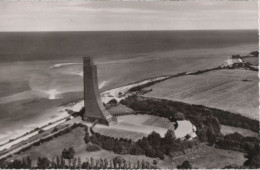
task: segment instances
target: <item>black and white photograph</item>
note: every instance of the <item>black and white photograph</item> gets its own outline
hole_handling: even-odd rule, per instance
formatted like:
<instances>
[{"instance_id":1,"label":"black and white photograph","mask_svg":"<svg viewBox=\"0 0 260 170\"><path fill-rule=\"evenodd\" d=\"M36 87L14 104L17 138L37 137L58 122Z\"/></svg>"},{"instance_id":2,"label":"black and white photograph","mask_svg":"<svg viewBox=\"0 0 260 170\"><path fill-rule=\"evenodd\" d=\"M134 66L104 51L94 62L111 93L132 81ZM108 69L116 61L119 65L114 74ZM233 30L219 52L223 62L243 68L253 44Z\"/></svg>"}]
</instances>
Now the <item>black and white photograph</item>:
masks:
<instances>
[{"instance_id":1,"label":"black and white photograph","mask_svg":"<svg viewBox=\"0 0 260 170\"><path fill-rule=\"evenodd\" d=\"M0 2L0 169L256 169L260 169L259 130L259 12L260 2L255 0L124 0L4 0Z\"/></svg>"}]
</instances>

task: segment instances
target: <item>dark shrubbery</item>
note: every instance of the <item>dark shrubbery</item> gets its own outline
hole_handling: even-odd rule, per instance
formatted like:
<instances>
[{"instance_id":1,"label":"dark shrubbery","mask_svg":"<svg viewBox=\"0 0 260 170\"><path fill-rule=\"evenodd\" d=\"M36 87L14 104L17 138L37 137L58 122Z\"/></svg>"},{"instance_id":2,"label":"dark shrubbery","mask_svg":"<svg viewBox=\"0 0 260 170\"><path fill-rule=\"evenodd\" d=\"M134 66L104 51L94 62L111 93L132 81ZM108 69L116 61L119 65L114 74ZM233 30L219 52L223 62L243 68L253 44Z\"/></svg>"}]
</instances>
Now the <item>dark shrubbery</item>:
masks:
<instances>
[{"instance_id":1,"label":"dark shrubbery","mask_svg":"<svg viewBox=\"0 0 260 170\"><path fill-rule=\"evenodd\" d=\"M106 104L112 105L112 106L117 104L118 103L116 99L112 99Z\"/></svg>"},{"instance_id":2,"label":"dark shrubbery","mask_svg":"<svg viewBox=\"0 0 260 170\"><path fill-rule=\"evenodd\" d=\"M258 51L254 51L250 53L252 55L256 57L260 56L259 55L259 52Z\"/></svg>"},{"instance_id":3,"label":"dark shrubbery","mask_svg":"<svg viewBox=\"0 0 260 170\"><path fill-rule=\"evenodd\" d=\"M41 129L40 128L38 132L39 134L45 132L45 130Z\"/></svg>"},{"instance_id":4,"label":"dark shrubbery","mask_svg":"<svg viewBox=\"0 0 260 170\"><path fill-rule=\"evenodd\" d=\"M58 131L59 129L56 127L55 127L52 132L53 133Z\"/></svg>"},{"instance_id":5,"label":"dark shrubbery","mask_svg":"<svg viewBox=\"0 0 260 170\"><path fill-rule=\"evenodd\" d=\"M73 159L74 155L75 155L75 151L74 151L73 147L71 147L68 149L64 148L62 152L62 157L65 159Z\"/></svg>"},{"instance_id":6,"label":"dark shrubbery","mask_svg":"<svg viewBox=\"0 0 260 170\"><path fill-rule=\"evenodd\" d=\"M224 136L224 138L218 138L216 141L216 147L223 149L234 150L248 153L249 152L251 153L252 150L259 150L259 145L258 147L259 142L258 138L254 137L244 137L238 133L236 131L235 133Z\"/></svg>"},{"instance_id":7,"label":"dark shrubbery","mask_svg":"<svg viewBox=\"0 0 260 170\"><path fill-rule=\"evenodd\" d=\"M244 162L244 166L245 168L256 169L260 169L260 161L259 148L256 148L253 150L248 151L246 156L245 156L248 160Z\"/></svg>"},{"instance_id":8,"label":"dark shrubbery","mask_svg":"<svg viewBox=\"0 0 260 170\"><path fill-rule=\"evenodd\" d=\"M192 169L192 167L188 160L185 161L181 164L183 165L179 165L178 164L177 169Z\"/></svg>"}]
</instances>

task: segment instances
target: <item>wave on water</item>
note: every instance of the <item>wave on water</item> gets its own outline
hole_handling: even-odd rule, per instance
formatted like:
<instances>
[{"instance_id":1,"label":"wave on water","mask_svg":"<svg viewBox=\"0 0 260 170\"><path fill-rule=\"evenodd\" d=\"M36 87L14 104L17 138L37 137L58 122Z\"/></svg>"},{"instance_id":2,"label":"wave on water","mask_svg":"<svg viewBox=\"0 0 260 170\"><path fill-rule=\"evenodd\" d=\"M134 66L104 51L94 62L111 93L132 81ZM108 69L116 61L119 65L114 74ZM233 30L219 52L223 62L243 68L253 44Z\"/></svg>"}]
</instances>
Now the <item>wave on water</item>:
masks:
<instances>
[{"instance_id":1,"label":"wave on water","mask_svg":"<svg viewBox=\"0 0 260 170\"><path fill-rule=\"evenodd\" d=\"M108 81L101 81L103 82L99 83L99 89L103 88L106 84L107 86Z\"/></svg>"},{"instance_id":2,"label":"wave on water","mask_svg":"<svg viewBox=\"0 0 260 170\"><path fill-rule=\"evenodd\" d=\"M65 66L72 65L79 65L83 63L57 63L59 64L55 64L51 67L49 68L53 69L58 68Z\"/></svg>"},{"instance_id":3,"label":"wave on water","mask_svg":"<svg viewBox=\"0 0 260 170\"><path fill-rule=\"evenodd\" d=\"M45 92L49 95L48 98L48 99L53 100L53 99L57 99L57 95L60 93L55 89L52 89Z\"/></svg>"},{"instance_id":4,"label":"wave on water","mask_svg":"<svg viewBox=\"0 0 260 170\"><path fill-rule=\"evenodd\" d=\"M83 71L79 72L71 72L72 74L77 75L83 77Z\"/></svg>"}]
</instances>

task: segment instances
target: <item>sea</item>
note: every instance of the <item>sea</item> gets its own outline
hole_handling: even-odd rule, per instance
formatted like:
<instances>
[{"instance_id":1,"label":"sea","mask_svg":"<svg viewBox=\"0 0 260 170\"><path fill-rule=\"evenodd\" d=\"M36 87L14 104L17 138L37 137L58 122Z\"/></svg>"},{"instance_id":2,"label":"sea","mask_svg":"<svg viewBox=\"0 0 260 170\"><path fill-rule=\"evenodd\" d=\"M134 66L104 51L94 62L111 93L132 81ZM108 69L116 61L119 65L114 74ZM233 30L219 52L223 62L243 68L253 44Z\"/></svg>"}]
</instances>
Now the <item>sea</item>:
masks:
<instances>
[{"instance_id":1,"label":"sea","mask_svg":"<svg viewBox=\"0 0 260 170\"><path fill-rule=\"evenodd\" d=\"M87 56L93 57L94 61L98 68L98 73L99 87L101 92L110 89L142 80L155 77L205 69L215 67L220 65L233 54L247 54L258 49L258 30L216 30L206 31L100 31L78 32L0 32L0 144L25 133L45 123L56 119L60 117L61 113L60 109L64 106L83 98L82 57Z\"/></svg>"}]
</instances>

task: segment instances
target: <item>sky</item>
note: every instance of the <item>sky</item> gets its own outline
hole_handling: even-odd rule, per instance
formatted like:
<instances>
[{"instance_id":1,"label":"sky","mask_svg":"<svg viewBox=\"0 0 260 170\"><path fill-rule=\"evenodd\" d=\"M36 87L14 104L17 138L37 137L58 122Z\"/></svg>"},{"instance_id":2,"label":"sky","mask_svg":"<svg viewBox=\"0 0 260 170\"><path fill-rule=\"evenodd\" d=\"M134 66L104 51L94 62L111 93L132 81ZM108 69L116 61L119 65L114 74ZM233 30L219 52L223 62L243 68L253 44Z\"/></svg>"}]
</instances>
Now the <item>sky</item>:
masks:
<instances>
[{"instance_id":1,"label":"sky","mask_svg":"<svg viewBox=\"0 0 260 170\"><path fill-rule=\"evenodd\" d=\"M11 1L0 2L0 31L101 31L124 30L210 30L243 29L258 29L258 7L257 0L242 1L212 0L202 0L194 1L161 1L145 2L141 1L137 2L122 2L117 1L103 2L80 1L54 2L44 1L46 2L9 2Z\"/></svg>"}]
</instances>

